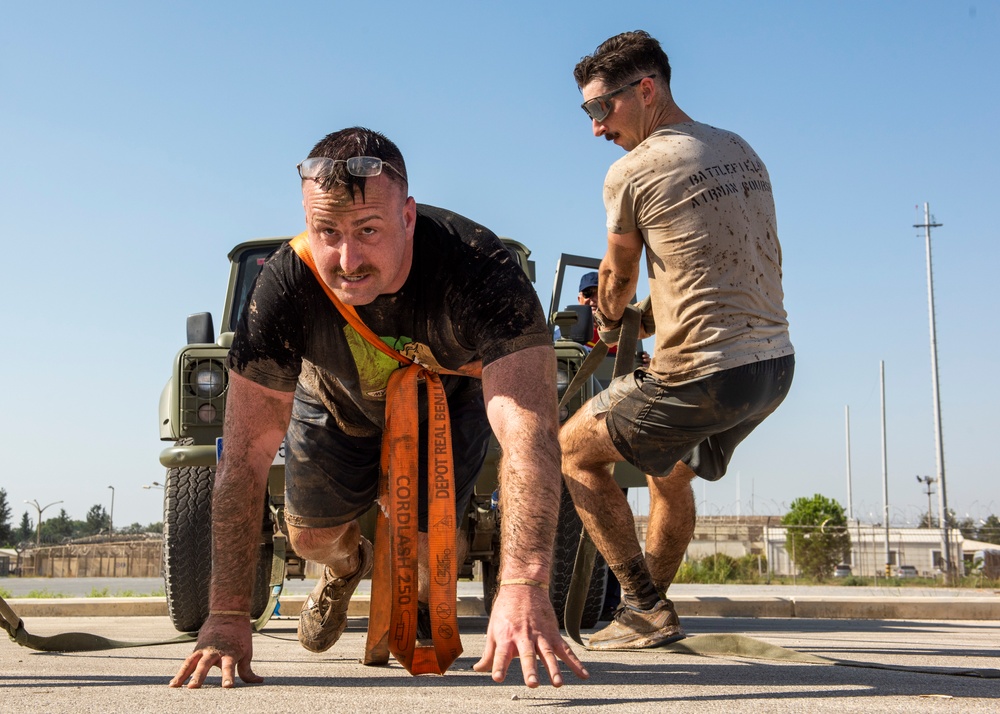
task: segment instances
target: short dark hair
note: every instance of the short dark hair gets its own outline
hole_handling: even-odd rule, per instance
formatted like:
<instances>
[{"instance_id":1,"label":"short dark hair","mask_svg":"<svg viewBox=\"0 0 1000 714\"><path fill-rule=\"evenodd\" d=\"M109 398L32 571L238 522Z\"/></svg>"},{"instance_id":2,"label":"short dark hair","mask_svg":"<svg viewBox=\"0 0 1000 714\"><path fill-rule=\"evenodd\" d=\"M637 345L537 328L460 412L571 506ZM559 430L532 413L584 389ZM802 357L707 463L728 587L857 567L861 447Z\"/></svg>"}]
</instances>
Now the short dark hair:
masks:
<instances>
[{"instance_id":1,"label":"short dark hair","mask_svg":"<svg viewBox=\"0 0 1000 714\"><path fill-rule=\"evenodd\" d=\"M599 80L609 87L621 86L642 76L654 74L669 88L671 77L671 70L668 57L657 40L641 29L620 34L608 39L598 46L594 53L581 59L574 69L574 77L580 89L594 80Z\"/></svg>"},{"instance_id":2,"label":"short dark hair","mask_svg":"<svg viewBox=\"0 0 1000 714\"><path fill-rule=\"evenodd\" d=\"M316 144L307 158L315 158L319 157L343 160L357 156L368 156L380 158L384 162L390 164L396 172L391 169L383 169L382 175L401 185L405 194L408 189L408 180L404 159L398 147L382 133L362 127L351 127L329 134ZM347 172L345 164L337 164L329 179L322 184L323 190L329 190L335 186L343 186L352 197L358 190L364 202L366 178L354 176Z\"/></svg>"}]
</instances>

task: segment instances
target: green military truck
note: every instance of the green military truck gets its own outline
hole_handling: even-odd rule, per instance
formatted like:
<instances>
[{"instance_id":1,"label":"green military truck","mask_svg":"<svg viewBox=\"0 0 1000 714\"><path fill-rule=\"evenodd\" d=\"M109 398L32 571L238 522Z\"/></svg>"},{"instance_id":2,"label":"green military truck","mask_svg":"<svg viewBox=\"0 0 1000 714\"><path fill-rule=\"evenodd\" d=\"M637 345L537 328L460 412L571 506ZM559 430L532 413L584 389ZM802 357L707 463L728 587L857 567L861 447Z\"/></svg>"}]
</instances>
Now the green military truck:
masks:
<instances>
[{"instance_id":1,"label":"green military truck","mask_svg":"<svg viewBox=\"0 0 1000 714\"><path fill-rule=\"evenodd\" d=\"M160 453L160 464L165 467L163 567L169 614L176 629L186 632L198 630L208 615L208 596L211 567L211 496L221 440L228 388L227 355L238 319L264 261L288 238L268 238L239 243L229 254L230 272L220 331L216 332L211 313L196 313L187 318L187 342L174 359L171 376L159 398L160 440L172 443ZM469 540L468 557L460 567L460 577L473 578L474 562L480 561L486 610L492 604L499 562L499 527L495 496L498 486L499 449L494 438L476 484L474 495L463 521L463 536ZM555 341L560 397L582 364L588 350L572 338L592 334L590 309L573 305L564 310L555 309L567 267L597 268L595 259L564 255L558 263L550 317L550 328L559 328ZM281 447L269 471L267 495L261 514L259 546L252 607L254 618L261 614L268 604L274 534L283 527L284 485L284 455ZM581 526L564 486L549 593L561 623ZM607 567L599 557L590 583L582 627L595 625L603 607ZM562 422L597 391L610 372L610 365L602 368L560 412ZM534 262L529 259L530 251L520 242L504 238L503 242L534 283ZM285 555L285 577L304 579L307 563L289 548ZM619 465L616 475L622 486L645 486L644 476L627 465ZM374 508L362 520L362 528L370 538L374 530Z\"/></svg>"}]
</instances>

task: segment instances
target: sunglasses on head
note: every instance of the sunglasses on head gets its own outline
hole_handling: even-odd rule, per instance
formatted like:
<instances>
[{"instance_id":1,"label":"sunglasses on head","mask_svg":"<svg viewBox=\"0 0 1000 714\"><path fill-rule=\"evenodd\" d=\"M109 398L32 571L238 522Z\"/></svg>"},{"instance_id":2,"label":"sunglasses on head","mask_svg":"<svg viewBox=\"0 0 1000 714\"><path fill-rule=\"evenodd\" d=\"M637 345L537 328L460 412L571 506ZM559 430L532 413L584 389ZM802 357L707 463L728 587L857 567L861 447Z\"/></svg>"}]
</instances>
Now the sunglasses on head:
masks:
<instances>
[{"instance_id":1,"label":"sunglasses on head","mask_svg":"<svg viewBox=\"0 0 1000 714\"><path fill-rule=\"evenodd\" d=\"M656 74L651 74L637 79L629 83L607 93L591 99L583 103L581 107L589 117L596 121L601 122L610 114L613 108L609 102L610 99L617 95L626 91L630 88L637 86L643 79L650 78L655 78Z\"/></svg>"},{"instance_id":2,"label":"sunglasses on head","mask_svg":"<svg viewBox=\"0 0 1000 714\"><path fill-rule=\"evenodd\" d=\"M366 178L381 175L383 167L387 167L405 180L404 175L389 163L377 157L365 156L354 156L345 160L322 157L307 158L296 166L301 179L311 179L323 182L328 180L332 175L337 164L343 163L348 173L353 176Z\"/></svg>"}]
</instances>

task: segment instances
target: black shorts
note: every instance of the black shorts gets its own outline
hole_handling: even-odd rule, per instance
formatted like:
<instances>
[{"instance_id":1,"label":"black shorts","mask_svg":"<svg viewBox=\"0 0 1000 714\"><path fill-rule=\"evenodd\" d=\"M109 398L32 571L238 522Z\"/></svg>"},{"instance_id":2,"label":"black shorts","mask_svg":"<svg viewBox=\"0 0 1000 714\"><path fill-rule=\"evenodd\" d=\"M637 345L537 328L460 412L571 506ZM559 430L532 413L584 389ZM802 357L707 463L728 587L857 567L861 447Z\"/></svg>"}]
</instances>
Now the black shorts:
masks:
<instances>
[{"instance_id":1,"label":"black shorts","mask_svg":"<svg viewBox=\"0 0 1000 714\"><path fill-rule=\"evenodd\" d=\"M286 439L285 494L285 519L292 526L303 528L321 528L338 526L356 519L371 507L378 495L381 436L356 437L345 434L324 406L296 395ZM476 477L484 461L491 433L481 393L458 404L449 403L455 475L456 507L456 522L461 523L474 489ZM427 420L420 424L419 531L427 532Z\"/></svg>"},{"instance_id":2,"label":"black shorts","mask_svg":"<svg viewBox=\"0 0 1000 714\"><path fill-rule=\"evenodd\" d=\"M679 460L704 479L714 482L724 475L736 446L779 406L791 385L794 369L794 355L733 368L678 385L667 385L642 370L615 379L586 405L592 415L607 414L606 423L612 441L624 459L649 476L667 476Z\"/></svg>"}]
</instances>

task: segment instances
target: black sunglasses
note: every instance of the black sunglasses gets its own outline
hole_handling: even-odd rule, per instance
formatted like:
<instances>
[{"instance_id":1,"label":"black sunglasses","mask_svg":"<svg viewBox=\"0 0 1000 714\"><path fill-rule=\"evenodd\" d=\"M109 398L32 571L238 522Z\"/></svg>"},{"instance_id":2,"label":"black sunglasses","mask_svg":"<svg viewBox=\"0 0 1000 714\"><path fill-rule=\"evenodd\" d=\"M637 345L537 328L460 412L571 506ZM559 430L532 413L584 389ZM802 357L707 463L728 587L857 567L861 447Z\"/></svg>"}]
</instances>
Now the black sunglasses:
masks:
<instances>
[{"instance_id":1,"label":"black sunglasses","mask_svg":"<svg viewBox=\"0 0 1000 714\"><path fill-rule=\"evenodd\" d=\"M650 78L655 78L656 74L651 74L637 79L612 91L584 102L581 106L587 115L594 120L600 122L604 120L612 111L612 107L608 100L619 94L624 92L633 87L637 86L643 79Z\"/></svg>"}]
</instances>

